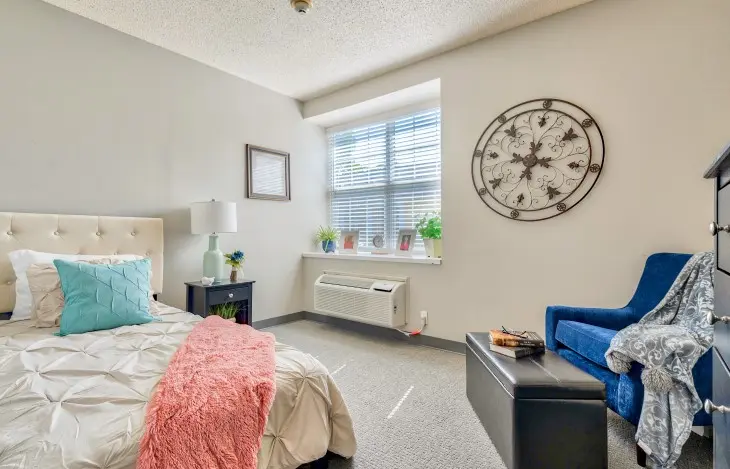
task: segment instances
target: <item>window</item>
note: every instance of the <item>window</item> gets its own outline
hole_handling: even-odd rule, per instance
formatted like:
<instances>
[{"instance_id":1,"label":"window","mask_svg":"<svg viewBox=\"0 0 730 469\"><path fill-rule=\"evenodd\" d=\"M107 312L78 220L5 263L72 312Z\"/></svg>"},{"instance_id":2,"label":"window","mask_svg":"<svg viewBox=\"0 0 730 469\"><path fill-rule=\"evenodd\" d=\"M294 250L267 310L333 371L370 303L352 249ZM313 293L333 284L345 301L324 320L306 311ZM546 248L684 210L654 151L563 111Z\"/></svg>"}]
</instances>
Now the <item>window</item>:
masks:
<instances>
[{"instance_id":1,"label":"window","mask_svg":"<svg viewBox=\"0 0 730 469\"><path fill-rule=\"evenodd\" d=\"M329 198L330 224L341 230L360 231L360 247L372 248L371 240L376 234L384 235L387 247L395 248L398 229L413 228L423 214L441 210L441 158L440 109L431 109L383 122L332 133L329 140L330 178ZM423 250L423 243L419 235L415 249Z\"/></svg>"}]
</instances>

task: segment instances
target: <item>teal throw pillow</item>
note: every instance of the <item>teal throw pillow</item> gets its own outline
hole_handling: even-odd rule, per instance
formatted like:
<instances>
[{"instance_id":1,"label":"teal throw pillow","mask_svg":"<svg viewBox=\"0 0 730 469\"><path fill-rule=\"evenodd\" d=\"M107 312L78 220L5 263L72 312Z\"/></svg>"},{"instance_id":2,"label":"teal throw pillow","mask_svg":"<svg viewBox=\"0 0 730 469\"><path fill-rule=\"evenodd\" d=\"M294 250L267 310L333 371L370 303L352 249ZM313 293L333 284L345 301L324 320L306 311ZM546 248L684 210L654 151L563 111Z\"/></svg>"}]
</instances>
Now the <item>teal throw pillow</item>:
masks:
<instances>
[{"instance_id":1,"label":"teal throw pillow","mask_svg":"<svg viewBox=\"0 0 730 469\"><path fill-rule=\"evenodd\" d=\"M149 312L151 264L150 258L118 264L94 264L54 260L54 264L58 272L65 302L60 321L60 336L111 329L126 325L135 325L148 323L157 320Z\"/></svg>"}]
</instances>

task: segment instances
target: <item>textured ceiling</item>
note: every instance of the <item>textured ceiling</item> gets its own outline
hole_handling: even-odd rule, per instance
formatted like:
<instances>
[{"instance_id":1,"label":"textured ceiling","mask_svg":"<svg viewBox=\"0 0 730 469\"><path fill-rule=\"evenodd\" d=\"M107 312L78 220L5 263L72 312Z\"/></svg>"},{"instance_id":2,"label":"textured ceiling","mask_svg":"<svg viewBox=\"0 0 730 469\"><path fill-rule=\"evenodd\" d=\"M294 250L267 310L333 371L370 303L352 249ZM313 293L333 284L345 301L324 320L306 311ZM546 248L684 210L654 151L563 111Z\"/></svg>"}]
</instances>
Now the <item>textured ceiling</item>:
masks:
<instances>
[{"instance_id":1,"label":"textured ceiling","mask_svg":"<svg viewBox=\"0 0 730 469\"><path fill-rule=\"evenodd\" d=\"M286 0L43 0L49 3L136 37L295 98L305 100L312 98L416 61L584 3L591 0L314 0L314 9L306 15L297 15Z\"/></svg>"}]
</instances>

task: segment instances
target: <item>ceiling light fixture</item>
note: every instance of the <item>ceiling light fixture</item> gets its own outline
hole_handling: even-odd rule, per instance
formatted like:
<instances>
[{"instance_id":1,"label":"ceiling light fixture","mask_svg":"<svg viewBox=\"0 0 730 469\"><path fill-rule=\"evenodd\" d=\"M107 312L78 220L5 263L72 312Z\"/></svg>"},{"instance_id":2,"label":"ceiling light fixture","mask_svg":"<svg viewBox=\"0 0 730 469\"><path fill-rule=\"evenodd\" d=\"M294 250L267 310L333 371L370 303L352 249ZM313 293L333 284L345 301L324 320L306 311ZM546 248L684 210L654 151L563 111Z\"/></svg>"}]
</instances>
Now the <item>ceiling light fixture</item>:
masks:
<instances>
[{"instance_id":1,"label":"ceiling light fixture","mask_svg":"<svg viewBox=\"0 0 730 469\"><path fill-rule=\"evenodd\" d=\"M303 15L309 12L309 11L313 6L312 0L290 0L290 5L294 8L296 12Z\"/></svg>"}]
</instances>

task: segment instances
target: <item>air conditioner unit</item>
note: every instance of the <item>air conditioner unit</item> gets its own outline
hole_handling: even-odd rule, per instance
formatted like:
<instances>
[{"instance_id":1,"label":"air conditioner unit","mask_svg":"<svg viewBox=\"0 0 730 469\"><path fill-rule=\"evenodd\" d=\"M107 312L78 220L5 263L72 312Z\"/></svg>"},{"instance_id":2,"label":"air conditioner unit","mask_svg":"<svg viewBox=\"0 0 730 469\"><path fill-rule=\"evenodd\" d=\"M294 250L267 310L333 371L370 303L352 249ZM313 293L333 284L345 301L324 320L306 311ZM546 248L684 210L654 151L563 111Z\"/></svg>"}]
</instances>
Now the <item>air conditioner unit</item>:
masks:
<instances>
[{"instance_id":1,"label":"air conditioner unit","mask_svg":"<svg viewBox=\"0 0 730 469\"><path fill-rule=\"evenodd\" d=\"M317 313L393 328L400 327L406 324L407 294L407 279L379 278L360 276L356 274L347 274L326 272L316 280L314 287L314 308Z\"/></svg>"}]
</instances>

